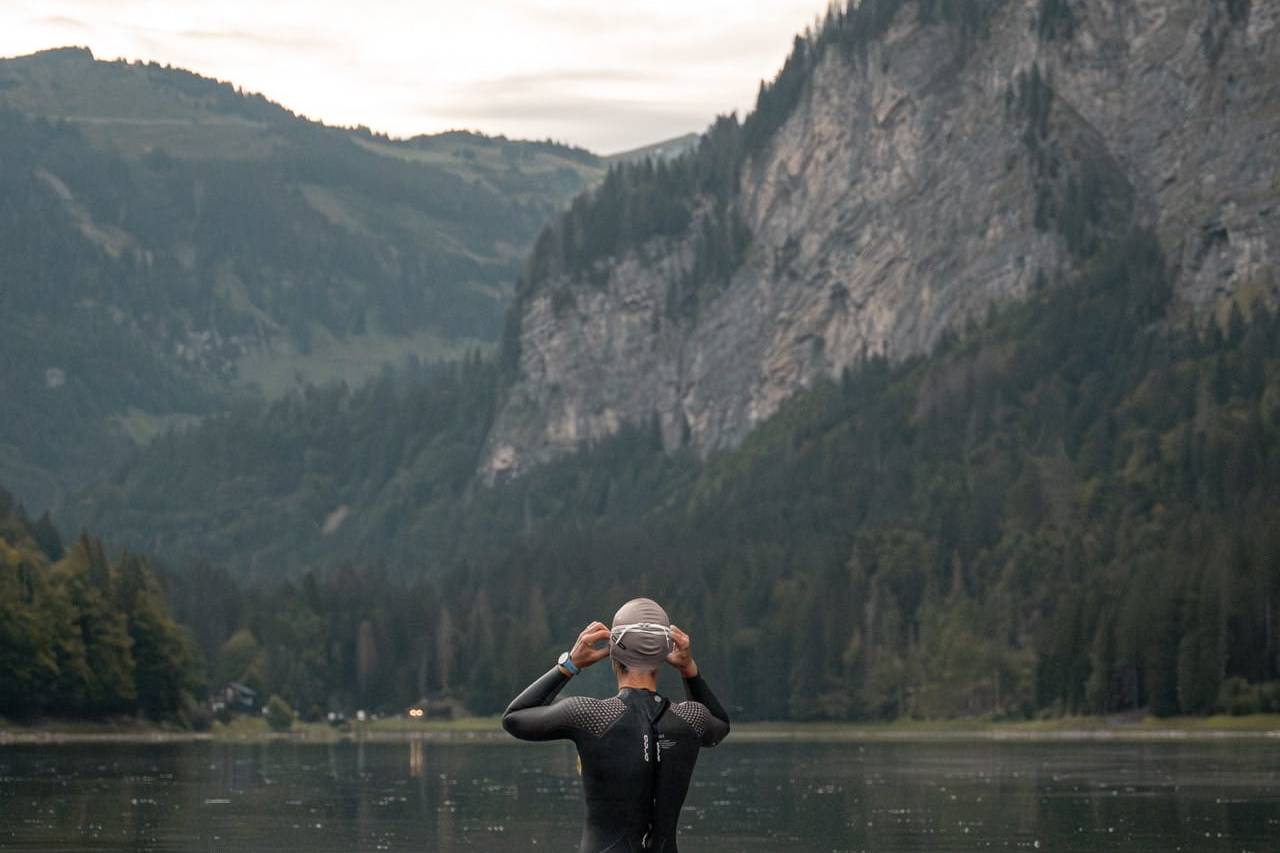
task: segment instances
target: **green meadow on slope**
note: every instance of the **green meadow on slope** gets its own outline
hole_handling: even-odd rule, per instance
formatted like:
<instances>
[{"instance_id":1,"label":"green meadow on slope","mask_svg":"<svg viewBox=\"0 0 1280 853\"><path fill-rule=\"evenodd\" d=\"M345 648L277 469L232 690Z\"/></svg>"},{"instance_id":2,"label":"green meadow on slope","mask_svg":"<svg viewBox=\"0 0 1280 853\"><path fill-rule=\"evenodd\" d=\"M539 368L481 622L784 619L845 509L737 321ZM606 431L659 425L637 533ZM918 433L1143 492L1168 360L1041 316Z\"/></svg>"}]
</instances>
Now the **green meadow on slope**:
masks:
<instances>
[{"instance_id":1,"label":"green meadow on slope","mask_svg":"<svg viewBox=\"0 0 1280 853\"><path fill-rule=\"evenodd\" d=\"M0 421L0 476L35 506L55 505L67 488L104 475L142 438L186 417L207 415L259 390L275 396L303 381L361 380L410 355L427 360L454 356L495 342L523 256L546 217L603 171L594 154L556 144L516 142L458 132L403 141L309 122L262 98L176 68L94 60L86 50L65 49L0 62L0 204L7 225L0 234L0 355L6 362L0 389L24 414Z\"/></svg>"}]
</instances>

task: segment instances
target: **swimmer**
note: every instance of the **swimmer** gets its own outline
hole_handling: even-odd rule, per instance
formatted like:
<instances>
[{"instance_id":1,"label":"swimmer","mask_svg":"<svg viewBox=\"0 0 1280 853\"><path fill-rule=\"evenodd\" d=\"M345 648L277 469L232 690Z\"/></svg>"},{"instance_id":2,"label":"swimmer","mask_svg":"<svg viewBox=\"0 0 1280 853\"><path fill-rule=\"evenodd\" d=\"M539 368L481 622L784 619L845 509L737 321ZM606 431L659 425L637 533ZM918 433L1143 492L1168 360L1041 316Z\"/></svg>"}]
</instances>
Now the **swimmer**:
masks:
<instances>
[{"instance_id":1,"label":"swimmer","mask_svg":"<svg viewBox=\"0 0 1280 853\"><path fill-rule=\"evenodd\" d=\"M692 655L690 637L669 620L665 611L651 599L639 598L626 603L616 612L612 627L594 621L582 631L571 650L562 654L557 664L514 699L502 717L505 731L523 740L573 739L579 755L587 813L579 853L622 853L626 851L658 851L676 853L678 820L700 748L716 746L729 733L729 717L701 676ZM619 688L618 695L607 699L573 697L555 701L559 692L578 672L610 656ZM686 701L672 702L657 692L657 670L664 662L678 670L684 681Z\"/></svg>"}]
</instances>

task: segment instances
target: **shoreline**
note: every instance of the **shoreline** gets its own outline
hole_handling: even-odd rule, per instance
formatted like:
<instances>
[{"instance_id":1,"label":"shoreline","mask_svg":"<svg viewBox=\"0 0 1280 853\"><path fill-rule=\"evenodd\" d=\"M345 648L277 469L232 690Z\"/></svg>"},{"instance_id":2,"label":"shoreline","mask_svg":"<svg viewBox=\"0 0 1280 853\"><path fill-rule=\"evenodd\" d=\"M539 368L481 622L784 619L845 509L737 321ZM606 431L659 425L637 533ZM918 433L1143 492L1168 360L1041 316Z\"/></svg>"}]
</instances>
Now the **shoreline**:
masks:
<instances>
[{"instance_id":1,"label":"shoreline","mask_svg":"<svg viewBox=\"0 0 1280 853\"><path fill-rule=\"evenodd\" d=\"M1034 721L1000 722L977 720L939 721L900 721L885 723L810 722L746 722L733 725L733 740L751 742L933 742L937 743L990 742L1095 742L1280 741L1280 715L1257 715L1240 717L1174 718L1125 717L1121 718L1084 717ZM446 742L484 741L515 742L502 731L498 717L422 722L388 719L352 724L342 730L322 723L297 723L290 731L272 732L262 719L245 717L203 733L135 721L100 722L44 721L30 726L0 722L0 749L7 745L162 744L196 742L239 743L304 743L441 741Z\"/></svg>"}]
</instances>

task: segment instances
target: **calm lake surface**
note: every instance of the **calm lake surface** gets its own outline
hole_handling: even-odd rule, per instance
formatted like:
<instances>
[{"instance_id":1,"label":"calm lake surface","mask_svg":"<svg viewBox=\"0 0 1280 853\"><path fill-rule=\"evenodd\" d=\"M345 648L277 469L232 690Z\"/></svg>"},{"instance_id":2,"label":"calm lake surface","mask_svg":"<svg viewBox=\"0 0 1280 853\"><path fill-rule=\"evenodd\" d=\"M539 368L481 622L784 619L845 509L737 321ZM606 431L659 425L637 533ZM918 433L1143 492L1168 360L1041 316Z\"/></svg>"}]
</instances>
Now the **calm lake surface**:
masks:
<instances>
[{"instance_id":1,"label":"calm lake surface","mask_svg":"<svg viewBox=\"0 0 1280 853\"><path fill-rule=\"evenodd\" d=\"M990 850L1259 851L1280 849L1280 743L1261 741L1206 743L734 743L732 739L714 751L704 752L683 814L681 844L686 853L745 851L945 851ZM484 741L237 745L219 744L0 746L0 849L19 851L149 850L154 851L574 851L582 816L574 754L570 745Z\"/></svg>"}]
</instances>

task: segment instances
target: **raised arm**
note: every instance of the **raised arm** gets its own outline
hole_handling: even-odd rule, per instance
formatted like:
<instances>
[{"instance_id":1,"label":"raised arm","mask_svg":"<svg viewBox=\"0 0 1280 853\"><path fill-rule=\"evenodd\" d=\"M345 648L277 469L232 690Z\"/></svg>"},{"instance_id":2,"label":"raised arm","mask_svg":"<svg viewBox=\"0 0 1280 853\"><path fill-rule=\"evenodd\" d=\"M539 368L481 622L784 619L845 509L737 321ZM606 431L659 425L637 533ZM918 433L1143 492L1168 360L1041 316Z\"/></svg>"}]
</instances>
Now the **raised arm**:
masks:
<instances>
[{"instance_id":1,"label":"raised arm","mask_svg":"<svg viewBox=\"0 0 1280 853\"><path fill-rule=\"evenodd\" d=\"M503 729L521 740L547 740L572 737L571 716L566 702L553 702L569 679L557 665L532 683L513 700L504 713L502 720Z\"/></svg>"},{"instance_id":2,"label":"raised arm","mask_svg":"<svg viewBox=\"0 0 1280 853\"><path fill-rule=\"evenodd\" d=\"M520 739L539 741L573 737L576 730L574 723L576 703L572 700L553 701L572 676L568 670L557 665L531 684L512 701L504 713L501 723L507 732ZM579 636L570 653L570 660L578 670L594 664L608 655L607 645L602 651L593 646L608 639L610 629L601 622L592 622Z\"/></svg>"},{"instance_id":3,"label":"raised arm","mask_svg":"<svg viewBox=\"0 0 1280 853\"><path fill-rule=\"evenodd\" d=\"M693 676L684 678L686 697L690 700L698 702L706 707L710 715L702 740L703 746L714 747L726 737L730 730L730 721L726 711L696 669Z\"/></svg>"},{"instance_id":4,"label":"raised arm","mask_svg":"<svg viewBox=\"0 0 1280 853\"><path fill-rule=\"evenodd\" d=\"M708 747L713 747L723 740L729 733L730 725L728 714L699 673L698 667L692 656L690 636L672 624L671 629L673 648L666 661L679 671L684 681L687 698L706 707L710 715L706 728L702 736L702 745Z\"/></svg>"}]
</instances>

